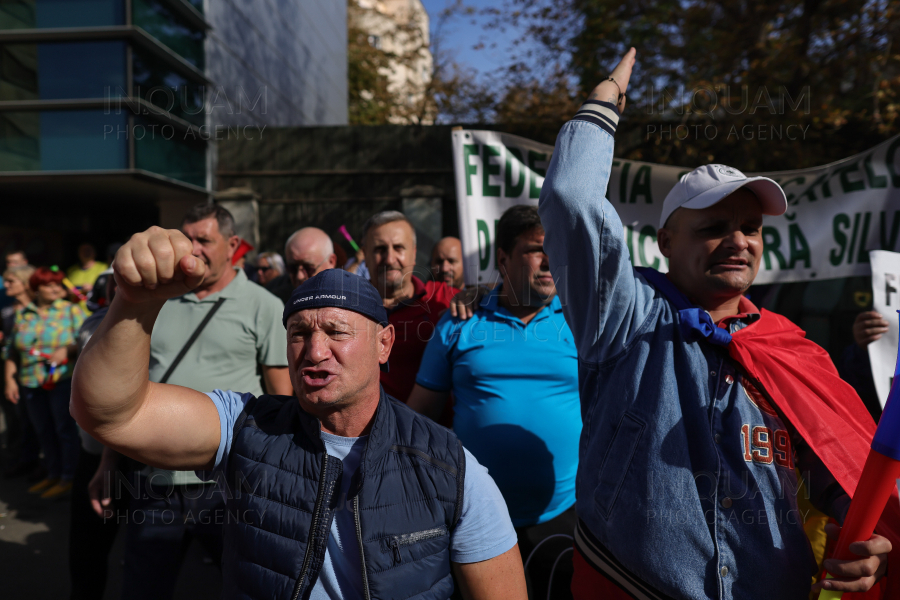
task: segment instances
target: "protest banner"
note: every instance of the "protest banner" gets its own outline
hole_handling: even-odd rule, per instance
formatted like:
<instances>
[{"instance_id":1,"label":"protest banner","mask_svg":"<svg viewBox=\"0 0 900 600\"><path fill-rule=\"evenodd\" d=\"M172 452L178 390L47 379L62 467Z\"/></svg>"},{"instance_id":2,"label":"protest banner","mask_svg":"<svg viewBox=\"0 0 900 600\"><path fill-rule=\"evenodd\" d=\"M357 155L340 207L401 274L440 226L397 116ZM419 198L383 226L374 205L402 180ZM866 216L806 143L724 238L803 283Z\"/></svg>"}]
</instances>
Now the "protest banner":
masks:
<instances>
[{"instance_id":1,"label":"protest banner","mask_svg":"<svg viewBox=\"0 0 900 600\"><path fill-rule=\"evenodd\" d=\"M756 284L839 278L869 274L869 250L900 250L900 136L893 137L868 151L830 164L801 170L748 174L768 176L783 186L789 206L785 216L765 217L763 230L764 252ZM457 130L452 132L455 183L467 284L497 282L494 226L504 211L514 204L536 204L554 148L507 133L478 130ZM657 248L656 235L663 199L681 176L691 169L615 158L606 194L625 226L626 243L635 266L650 266L666 272L666 261Z\"/></svg>"},{"instance_id":2,"label":"protest banner","mask_svg":"<svg viewBox=\"0 0 900 600\"><path fill-rule=\"evenodd\" d=\"M872 273L873 309L881 314L889 323L889 331L867 347L876 391L880 401L884 406L893 379L900 336L900 316L897 312L900 307L900 253L884 251L873 251L869 253Z\"/></svg>"}]
</instances>

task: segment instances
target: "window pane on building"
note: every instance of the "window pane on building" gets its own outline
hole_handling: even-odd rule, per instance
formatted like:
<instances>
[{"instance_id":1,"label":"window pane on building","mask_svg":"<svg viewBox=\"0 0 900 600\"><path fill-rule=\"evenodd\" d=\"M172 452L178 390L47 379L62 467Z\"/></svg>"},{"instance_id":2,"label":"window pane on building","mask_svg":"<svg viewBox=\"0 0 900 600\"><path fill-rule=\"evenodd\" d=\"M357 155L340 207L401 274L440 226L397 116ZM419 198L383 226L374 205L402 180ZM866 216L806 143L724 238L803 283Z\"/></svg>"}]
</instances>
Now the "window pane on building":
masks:
<instances>
[{"instance_id":1,"label":"window pane on building","mask_svg":"<svg viewBox=\"0 0 900 600\"><path fill-rule=\"evenodd\" d=\"M202 187L206 187L206 143L198 142L199 136L179 131L170 126L162 126L148 119L137 117L132 133L135 147L135 167L153 172Z\"/></svg>"},{"instance_id":2,"label":"window pane on building","mask_svg":"<svg viewBox=\"0 0 900 600\"><path fill-rule=\"evenodd\" d=\"M22 29L72 27L113 26L125 24L125 0L0 0L0 29Z\"/></svg>"},{"instance_id":3,"label":"window pane on building","mask_svg":"<svg viewBox=\"0 0 900 600\"><path fill-rule=\"evenodd\" d=\"M124 95L126 88L126 47L124 41L99 41L97 42L45 43L38 44L38 65L39 93L41 99L105 98Z\"/></svg>"},{"instance_id":4,"label":"window pane on building","mask_svg":"<svg viewBox=\"0 0 900 600\"><path fill-rule=\"evenodd\" d=\"M127 169L127 118L124 113L118 115L100 110L78 111L0 112L0 171L69 171Z\"/></svg>"},{"instance_id":5,"label":"window pane on building","mask_svg":"<svg viewBox=\"0 0 900 600\"><path fill-rule=\"evenodd\" d=\"M100 99L124 95L126 66L125 42L119 41L25 44L0 44L0 100L73 99L91 98Z\"/></svg>"},{"instance_id":6,"label":"window pane on building","mask_svg":"<svg viewBox=\"0 0 900 600\"><path fill-rule=\"evenodd\" d=\"M133 54L134 95L145 100L190 123L197 125L202 125L206 122L203 107L203 85L191 81L173 70L163 61L145 51L135 48Z\"/></svg>"},{"instance_id":7,"label":"window pane on building","mask_svg":"<svg viewBox=\"0 0 900 600\"><path fill-rule=\"evenodd\" d=\"M158 0L132 0L133 13L132 20L134 25L140 27L201 71L204 69L204 33L192 27L168 6Z\"/></svg>"},{"instance_id":8,"label":"window pane on building","mask_svg":"<svg viewBox=\"0 0 900 600\"><path fill-rule=\"evenodd\" d=\"M0 46L0 100L32 100L39 99L37 64L37 44L6 44Z\"/></svg>"}]
</instances>

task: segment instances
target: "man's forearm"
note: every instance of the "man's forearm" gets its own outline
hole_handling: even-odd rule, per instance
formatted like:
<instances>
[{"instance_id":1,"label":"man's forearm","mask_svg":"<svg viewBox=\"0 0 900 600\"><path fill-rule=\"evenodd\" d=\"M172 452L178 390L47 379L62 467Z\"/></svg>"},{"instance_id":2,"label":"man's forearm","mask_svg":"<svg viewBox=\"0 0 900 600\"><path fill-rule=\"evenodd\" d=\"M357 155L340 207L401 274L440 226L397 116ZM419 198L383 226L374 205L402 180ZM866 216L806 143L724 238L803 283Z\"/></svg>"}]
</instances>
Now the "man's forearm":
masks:
<instances>
[{"instance_id":1,"label":"man's forearm","mask_svg":"<svg viewBox=\"0 0 900 600\"><path fill-rule=\"evenodd\" d=\"M159 313L167 300L185 294L201 285L206 273L205 263L192 255L192 244L181 232L152 227L146 231L135 235L115 254L115 277L118 284L117 293L108 313L86 346L74 371L70 411L82 428L100 442L125 455L153 466L176 470L208 469L212 467L220 440L220 421L216 407L207 395L187 387L149 382L150 336Z\"/></svg>"},{"instance_id":2,"label":"man's forearm","mask_svg":"<svg viewBox=\"0 0 900 600\"><path fill-rule=\"evenodd\" d=\"M131 304L117 297L113 302L108 313L86 346L79 359L73 376L71 409L74 417L85 430L92 434L115 428L128 421L136 412L145 398L149 388L150 336L154 323L165 301L157 301L136 305Z\"/></svg>"},{"instance_id":3,"label":"man's forearm","mask_svg":"<svg viewBox=\"0 0 900 600\"><path fill-rule=\"evenodd\" d=\"M293 396L294 392L287 367L276 367L262 365L262 371L267 393L273 395L280 395Z\"/></svg>"},{"instance_id":4,"label":"man's forearm","mask_svg":"<svg viewBox=\"0 0 900 600\"><path fill-rule=\"evenodd\" d=\"M609 129L576 117L564 126L560 133L541 193L539 211L545 231L544 248L550 260L551 271L580 355L584 360L593 361L600 360L594 355L600 335L614 333L618 325L617 320L628 315L633 298L633 283L629 284L628 279L633 277L621 222L614 209L605 198L613 157L614 141ZM611 315L614 322L606 323Z\"/></svg>"},{"instance_id":5,"label":"man's forearm","mask_svg":"<svg viewBox=\"0 0 900 600\"><path fill-rule=\"evenodd\" d=\"M449 398L450 392L441 392L428 389L418 384L415 384L406 405L413 410L428 417L436 422L440 418Z\"/></svg>"}]
</instances>

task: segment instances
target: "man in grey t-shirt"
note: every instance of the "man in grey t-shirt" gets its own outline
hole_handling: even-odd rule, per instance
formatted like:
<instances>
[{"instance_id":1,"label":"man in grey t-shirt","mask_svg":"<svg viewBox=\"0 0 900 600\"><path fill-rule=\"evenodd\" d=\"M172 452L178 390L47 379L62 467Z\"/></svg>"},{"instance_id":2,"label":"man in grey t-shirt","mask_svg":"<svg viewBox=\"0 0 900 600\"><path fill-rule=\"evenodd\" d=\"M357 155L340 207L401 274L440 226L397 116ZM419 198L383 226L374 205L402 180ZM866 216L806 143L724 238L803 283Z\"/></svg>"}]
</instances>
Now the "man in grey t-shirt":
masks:
<instances>
[{"instance_id":1,"label":"man in grey t-shirt","mask_svg":"<svg viewBox=\"0 0 900 600\"><path fill-rule=\"evenodd\" d=\"M156 382L164 381L200 391L221 387L244 390L260 395L265 390L274 394L292 394L283 342L285 331L280 319L282 304L275 296L248 280L243 271L232 268L231 259L239 243L231 214L220 205L200 204L187 213L181 230L193 244L192 254L205 265L208 275L199 287L164 304L152 331L149 362L149 380ZM221 532L224 498L216 487L200 480L192 471L177 471L145 467L134 480L138 485L139 496L132 499L129 512L123 581L123 600L172 598L184 550L191 536L199 540L216 563L221 559ZM192 335L214 308L215 312L180 361L176 362Z\"/></svg>"}]
</instances>

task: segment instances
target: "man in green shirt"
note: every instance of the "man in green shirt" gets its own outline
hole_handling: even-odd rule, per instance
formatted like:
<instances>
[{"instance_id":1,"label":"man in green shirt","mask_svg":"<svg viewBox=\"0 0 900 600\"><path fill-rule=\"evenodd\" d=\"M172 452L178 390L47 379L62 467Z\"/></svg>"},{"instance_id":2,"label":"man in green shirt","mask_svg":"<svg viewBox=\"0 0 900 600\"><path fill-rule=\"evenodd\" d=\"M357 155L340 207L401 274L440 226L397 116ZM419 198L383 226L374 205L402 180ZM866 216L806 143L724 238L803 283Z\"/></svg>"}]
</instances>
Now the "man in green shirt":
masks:
<instances>
[{"instance_id":1,"label":"man in green shirt","mask_svg":"<svg viewBox=\"0 0 900 600\"><path fill-rule=\"evenodd\" d=\"M218 388L245 391L261 396L265 392L293 396L287 365L284 328L281 321L283 306L277 297L247 279L243 271L232 268L231 259L239 244L232 215L223 207L213 204L201 204L188 211L181 230L193 243L193 255L203 261L209 274L200 287L188 294L169 300L162 310L151 334L150 380L179 385L200 391ZM224 516L224 498L216 486L202 482L191 471L168 471L146 467L137 478L140 496L131 500L128 525L123 580L123 598L164 600L172 597L182 557L190 536L197 537L216 562L221 558L221 527ZM193 343L183 352L187 342L213 309L216 309Z\"/></svg>"}]
</instances>

